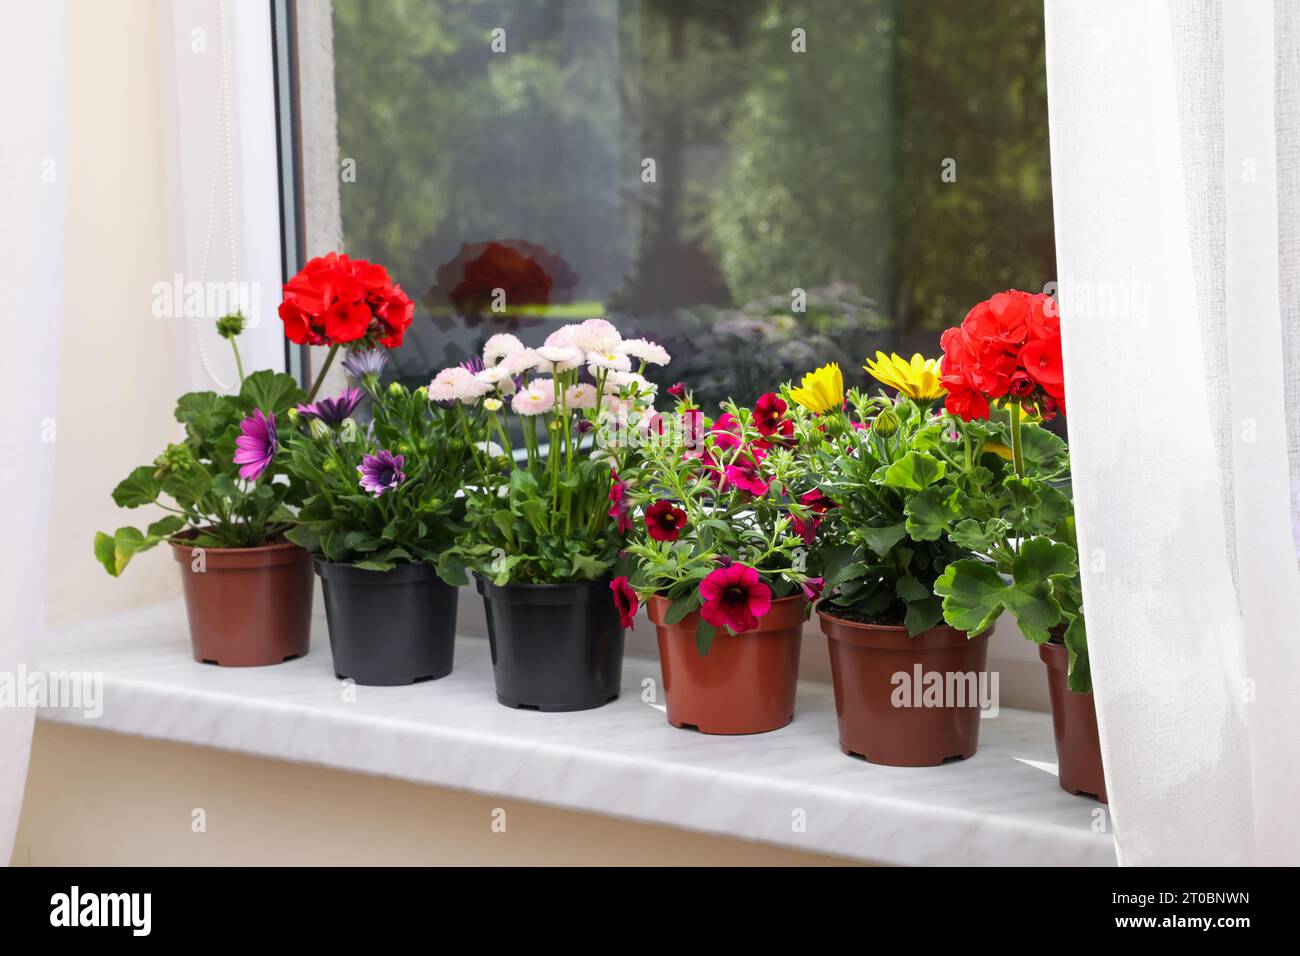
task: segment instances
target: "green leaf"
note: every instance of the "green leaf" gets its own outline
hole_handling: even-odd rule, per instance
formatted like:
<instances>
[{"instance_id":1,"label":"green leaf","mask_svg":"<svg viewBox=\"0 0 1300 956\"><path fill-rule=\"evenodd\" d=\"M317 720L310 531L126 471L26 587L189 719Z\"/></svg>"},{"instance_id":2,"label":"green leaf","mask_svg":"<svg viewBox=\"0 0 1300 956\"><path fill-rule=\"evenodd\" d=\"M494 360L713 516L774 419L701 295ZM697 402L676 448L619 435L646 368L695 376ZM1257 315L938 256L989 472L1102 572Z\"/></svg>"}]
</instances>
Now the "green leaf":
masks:
<instances>
[{"instance_id":1,"label":"green leaf","mask_svg":"<svg viewBox=\"0 0 1300 956\"><path fill-rule=\"evenodd\" d=\"M978 633L991 625L1003 609L1010 611L1016 619L1024 636L1040 644L1050 639L1050 630L1062 621L1062 611L1053 594L1056 579L1068 579L1077 574L1077 558L1072 548L1043 537L1027 540L1012 563L1011 581L1005 581L992 565L970 559L963 559L950 564L936 582L935 591L943 597L944 618L951 625L970 634Z\"/></svg>"},{"instance_id":2,"label":"green leaf","mask_svg":"<svg viewBox=\"0 0 1300 956\"><path fill-rule=\"evenodd\" d=\"M883 482L886 486L908 490L923 491L945 474L946 467L944 462L922 452L910 451L886 468Z\"/></svg>"},{"instance_id":3,"label":"green leaf","mask_svg":"<svg viewBox=\"0 0 1300 956\"><path fill-rule=\"evenodd\" d=\"M936 626L943 618L943 612L942 605L939 599L933 595L929 595L924 599L907 601L907 608L904 621L910 636L914 637Z\"/></svg>"},{"instance_id":4,"label":"green leaf","mask_svg":"<svg viewBox=\"0 0 1300 956\"><path fill-rule=\"evenodd\" d=\"M1064 635L1064 641L1069 653L1068 687L1071 691L1081 693L1090 693L1092 689L1089 654L1087 645L1085 621L1082 615L1077 615L1072 620Z\"/></svg>"},{"instance_id":5,"label":"green leaf","mask_svg":"<svg viewBox=\"0 0 1300 956\"><path fill-rule=\"evenodd\" d=\"M1030 474L1039 473L1052 474L1068 466L1068 450L1065 442L1051 431L1039 425L1023 425L1021 430L1022 456L1027 470Z\"/></svg>"},{"instance_id":6,"label":"green leaf","mask_svg":"<svg viewBox=\"0 0 1300 956\"><path fill-rule=\"evenodd\" d=\"M963 549L978 553L988 553L995 547L1006 543L1011 533L1010 523L1000 518L994 518L983 524L973 518L967 518L960 521L954 526L950 536L954 544Z\"/></svg>"},{"instance_id":7,"label":"green leaf","mask_svg":"<svg viewBox=\"0 0 1300 956\"><path fill-rule=\"evenodd\" d=\"M162 481L154 475L158 469L151 464L135 468L130 475L116 486L112 493L113 500L119 507L133 508L154 502L162 490Z\"/></svg>"},{"instance_id":8,"label":"green leaf","mask_svg":"<svg viewBox=\"0 0 1300 956\"><path fill-rule=\"evenodd\" d=\"M168 515L149 525L146 531L146 537L153 538L160 540L171 536L183 529L186 525L185 519L179 515Z\"/></svg>"},{"instance_id":9,"label":"green leaf","mask_svg":"<svg viewBox=\"0 0 1300 956\"><path fill-rule=\"evenodd\" d=\"M933 593L914 577L910 575L904 575L897 580L895 590L898 597L905 601L909 602L926 600L934 597Z\"/></svg>"},{"instance_id":10,"label":"green leaf","mask_svg":"<svg viewBox=\"0 0 1300 956\"><path fill-rule=\"evenodd\" d=\"M465 563L460 554L454 550L448 550L438 555L435 567L440 578L446 583L454 587L462 587L469 584Z\"/></svg>"},{"instance_id":11,"label":"green leaf","mask_svg":"<svg viewBox=\"0 0 1300 956\"><path fill-rule=\"evenodd\" d=\"M714 637L714 628L704 620L703 614L697 620L695 639L697 649L701 656L707 656L712 644Z\"/></svg>"},{"instance_id":12,"label":"green leaf","mask_svg":"<svg viewBox=\"0 0 1300 956\"><path fill-rule=\"evenodd\" d=\"M515 518L512 512L503 509L494 512L493 517L494 522L505 538L508 543L514 543L514 538Z\"/></svg>"},{"instance_id":13,"label":"green leaf","mask_svg":"<svg viewBox=\"0 0 1300 956\"><path fill-rule=\"evenodd\" d=\"M268 370L260 370L246 377L240 390L240 398L249 409L259 408L267 415L279 415L285 412L292 406L305 401L306 395L292 376Z\"/></svg>"},{"instance_id":14,"label":"green leaf","mask_svg":"<svg viewBox=\"0 0 1300 956\"><path fill-rule=\"evenodd\" d=\"M698 609L701 604L701 597L697 587L683 596L672 601L664 616L665 623L671 625L676 624L693 611Z\"/></svg>"},{"instance_id":15,"label":"green leaf","mask_svg":"<svg viewBox=\"0 0 1300 956\"><path fill-rule=\"evenodd\" d=\"M95 535L94 548L96 557L109 573L115 577L120 575L134 555L154 547L162 539L162 535L148 535L133 527L121 527L111 537L101 531Z\"/></svg>"},{"instance_id":16,"label":"green leaf","mask_svg":"<svg viewBox=\"0 0 1300 956\"><path fill-rule=\"evenodd\" d=\"M905 523L907 533L916 541L937 541L961 513L963 496L956 486L931 487L913 496L907 501L904 510L908 516Z\"/></svg>"},{"instance_id":17,"label":"green leaf","mask_svg":"<svg viewBox=\"0 0 1300 956\"><path fill-rule=\"evenodd\" d=\"M594 580L603 576L610 566L609 562L598 557L578 552L571 555L573 570L572 577L577 580Z\"/></svg>"},{"instance_id":18,"label":"green leaf","mask_svg":"<svg viewBox=\"0 0 1300 956\"><path fill-rule=\"evenodd\" d=\"M883 527L860 527L855 530L858 537L878 556L884 557L908 534L904 521L896 524Z\"/></svg>"},{"instance_id":19,"label":"green leaf","mask_svg":"<svg viewBox=\"0 0 1300 956\"><path fill-rule=\"evenodd\" d=\"M394 562L369 559L365 560L352 562L352 566L360 569L376 571L382 572L392 570L395 566Z\"/></svg>"},{"instance_id":20,"label":"green leaf","mask_svg":"<svg viewBox=\"0 0 1300 956\"><path fill-rule=\"evenodd\" d=\"M233 422L237 421L239 417L238 411L228 398L211 391L185 393L178 399L175 414L176 419L188 427L192 435L202 441L206 441L222 432Z\"/></svg>"}]
</instances>

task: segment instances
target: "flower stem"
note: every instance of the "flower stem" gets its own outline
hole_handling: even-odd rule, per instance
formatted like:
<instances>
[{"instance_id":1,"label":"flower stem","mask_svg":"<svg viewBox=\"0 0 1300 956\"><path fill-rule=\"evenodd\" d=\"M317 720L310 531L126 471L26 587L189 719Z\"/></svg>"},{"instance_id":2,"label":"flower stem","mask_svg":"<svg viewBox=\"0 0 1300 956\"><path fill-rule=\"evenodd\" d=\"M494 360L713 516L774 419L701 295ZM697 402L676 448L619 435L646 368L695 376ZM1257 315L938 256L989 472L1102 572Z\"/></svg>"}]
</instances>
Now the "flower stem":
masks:
<instances>
[{"instance_id":1,"label":"flower stem","mask_svg":"<svg viewBox=\"0 0 1300 956\"><path fill-rule=\"evenodd\" d=\"M238 376L241 388L245 378L241 357L234 336L229 339L233 351L237 369Z\"/></svg>"},{"instance_id":2,"label":"flower stem","mask_svg":"<svg viewBox=\"0 0 1300 956\"><path fill-rule=\"evenodd\" d=\"M336 343L331 346L323 364L311 387L306 399L306 403L311 403L315 398L323 383L325 377L332 364L339 349L340 345Z\"/></svg>"},{"instance_id":3,"label":"flower stem","mask_svg":"<svg viewBox=\"0 0 1300 956\"><path fill-rule=\"evenodd\" d=\"M1017 475L1024 477L1024 466L1021 436L1021 407L1019 401L1012 403L1009 410L1010 414L1010 426L1012 445L1012 453L1014 469Z\"/></svg>"}]
</instances>

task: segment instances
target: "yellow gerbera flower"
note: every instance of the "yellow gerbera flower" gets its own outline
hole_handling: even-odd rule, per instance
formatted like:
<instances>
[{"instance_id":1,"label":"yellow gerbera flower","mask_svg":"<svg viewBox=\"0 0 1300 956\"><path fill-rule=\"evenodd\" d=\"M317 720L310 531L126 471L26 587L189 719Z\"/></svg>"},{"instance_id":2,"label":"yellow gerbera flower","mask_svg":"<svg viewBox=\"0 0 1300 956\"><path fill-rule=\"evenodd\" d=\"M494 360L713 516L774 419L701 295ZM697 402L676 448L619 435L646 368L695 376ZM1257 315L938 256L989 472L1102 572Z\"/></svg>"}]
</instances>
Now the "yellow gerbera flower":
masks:
<instances>
[{"instance_id":1,"label":"yellow gerbera flower","mask_svg":"<svg viewBox=\"0 0 1300 956\"><path fill-rule=\"evenodd\" d=\"M941 370L939 359L927 359L918 353L914 354L909 362L895 353L888 356L878 350L875 360L868 359L864 368L880 382L917 401L932 401L947 394L940 380Z\"/></svg>"},{"instance_id":2,"label":"yellow gerbera flower","mask_svg":"<svg viewBox=\"0 0 1300 956\"><path fill-rule=\"evenodd\" d=\"M790 396L799 404L815 414L821 414L841 407L844 400L844 389L842 373L837 363L830 363L804 375L800 387L790 389Z\"/></svg>"}]
</instances>

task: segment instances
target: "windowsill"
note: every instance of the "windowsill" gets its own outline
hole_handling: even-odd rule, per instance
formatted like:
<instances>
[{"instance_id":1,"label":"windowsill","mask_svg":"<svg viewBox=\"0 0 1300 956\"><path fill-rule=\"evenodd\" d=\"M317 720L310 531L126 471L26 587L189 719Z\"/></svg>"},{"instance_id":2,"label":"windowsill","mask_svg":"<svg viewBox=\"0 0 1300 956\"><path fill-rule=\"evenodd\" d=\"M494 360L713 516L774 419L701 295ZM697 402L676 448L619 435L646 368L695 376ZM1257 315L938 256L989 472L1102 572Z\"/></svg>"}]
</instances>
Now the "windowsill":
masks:
<instances>
[{"instance_id":1,"label":"windowsill","mask_svg":"<svg viewBox=\"0 0 1300 956\"><path fill-rule=\"evenodd\" d=\"M627 657L621 699L595 711L554 715L511 710L496 703L487 644L481 637L458 641L455 671L443 680L400 688L356 687L356 701L347 703L333 674L323 617L314 619L312 652L303 659L268 668L225 669L192 662L182 602L172 601L50 634L43 643L42 667L49 671L101 671L104 676L103 714L90 720L79 710L43 709L41 719L488 794L874 862L896 864L1113 865L1112 837L1093 832L1095 802L1062 792L1051 771L1056 761L1048 715L1007 708L982 722L979 752L969 760L936 768L905 769L872 766L838 752L832 687L817 681L801 682L795 721L779 732L745 737L711 737L669 727L661 710L641 700L643 678L661 681L657 660Z\"/></svg>"}]
</instances>

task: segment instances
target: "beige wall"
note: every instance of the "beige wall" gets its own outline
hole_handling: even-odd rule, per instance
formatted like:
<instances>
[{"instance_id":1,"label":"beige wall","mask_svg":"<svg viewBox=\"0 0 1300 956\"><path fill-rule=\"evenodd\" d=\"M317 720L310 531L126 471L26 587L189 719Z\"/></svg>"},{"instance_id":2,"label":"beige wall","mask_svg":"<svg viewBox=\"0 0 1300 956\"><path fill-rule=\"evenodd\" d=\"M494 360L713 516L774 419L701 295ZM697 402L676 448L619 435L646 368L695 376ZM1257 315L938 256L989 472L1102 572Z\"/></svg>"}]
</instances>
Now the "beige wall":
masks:
<instances>
[{"instance_id":1,"label":"beige wall","mask_svg":"<svg viewBox=\"0 0 1300 956\"><path fill-rule=\"evenodd\" d=\"M38 722L25 800L12 862L17 865L782 865L844 865L849 861L468 793L76 727ZM206 833L192 831L195 808L205 811ZM493 812L504 809L505 832L493 832Z\"/></svg>"},{"instance_id":2,"label":"beige wall","mask_svg":"<svg viewBox=\"0 0 1300 956\"><path fill-rule=\"evenodd\" d=\"M153 284L171 275L164 202L163 134L155 12L151 0L71 0L69 14L69 144L64 287L57 432L46 609L51 628L171 596L180 590L170 557L162 548L136 559L121 579L111 579L92 557L93 532L153 520L158 516L120 511L112 502L110 491L133 467L150 462L178 432L172 413L176 392L169 322L152 317Z\"/></svg>"}]
</instances>

